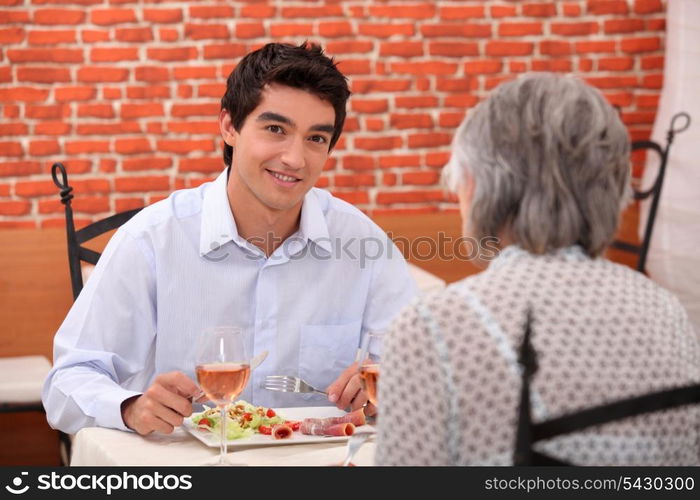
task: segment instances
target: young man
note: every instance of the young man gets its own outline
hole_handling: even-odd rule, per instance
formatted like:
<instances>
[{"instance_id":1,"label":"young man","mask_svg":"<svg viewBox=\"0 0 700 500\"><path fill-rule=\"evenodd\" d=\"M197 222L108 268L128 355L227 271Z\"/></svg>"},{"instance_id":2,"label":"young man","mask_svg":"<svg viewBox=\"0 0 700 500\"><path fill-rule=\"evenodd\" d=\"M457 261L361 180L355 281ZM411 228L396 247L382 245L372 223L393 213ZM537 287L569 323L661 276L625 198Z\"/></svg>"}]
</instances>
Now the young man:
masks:
<instances>
[{"instance_id":1,"label":"young man","mask_svg":"<svg viewBox=\"0 0 700 500\"><path fill-rule=\"evenodd\" d=\"M349 91L345 78L318 46L269 44L243 58L228 79L219 119L227 168L216 180L194 189L175 191L169 198L144 209L116 233L56 336L54 367L44 384L43 399L50 425L70 433L88 425L134 430L139 433L170 432L192 413L191 398L199 392L194 379L194 346L205 328L224 324L243 327L251 357L267 349L270 356L254 371L241 397L256 404L276 407L330 404L357 409L366 402L353 365L362 332L384 328L416 292L403 257L382 231L357 209L314 187L342 130ZM328 388L328 399L318 395L272 392L261 388L266 375L298 375L317 387Z\"/></svg>"}]
</instances>

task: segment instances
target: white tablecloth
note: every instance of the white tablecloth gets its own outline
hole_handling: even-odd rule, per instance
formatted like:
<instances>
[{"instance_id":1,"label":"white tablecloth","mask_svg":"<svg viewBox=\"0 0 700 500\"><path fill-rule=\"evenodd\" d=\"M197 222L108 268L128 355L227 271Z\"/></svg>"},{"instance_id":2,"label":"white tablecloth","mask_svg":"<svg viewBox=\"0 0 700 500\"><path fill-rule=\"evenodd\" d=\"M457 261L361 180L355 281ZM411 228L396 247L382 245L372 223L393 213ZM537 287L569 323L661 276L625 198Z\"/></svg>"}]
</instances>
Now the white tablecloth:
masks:
<instances>
[{"instance_id":1,"label":"white tablecloth","mask_svg":"<svg viewBox=\"0 0 700 500\"><path fill-rule=\"evenodd\" d=\"M151 435L143 437L134 433L102 428L85 428L78 432L73 440L72 466L180 466L205 465L216 460L220 449L204 445L182 428L178 428L172 435ZM257 466L324 466L338 464L345 458L346 443L342 442L295 445L280 445L265 447L228 449L231 462ZM372 465L374 456L374 442L370 441L363 445L353 460L355 465Z\"/></svg>"},{"instance_id":2,"label":"white tablecloth","mask_svg":"<svg viewBox=\"0 0 700 500\"><path fill-rule=\"evenodd\" d=\"M445 287L445 281L419 267L409 263L408 265L410 273L416 282L420 292L424 293L439 290Z\"/></svg>"}]
</instances>

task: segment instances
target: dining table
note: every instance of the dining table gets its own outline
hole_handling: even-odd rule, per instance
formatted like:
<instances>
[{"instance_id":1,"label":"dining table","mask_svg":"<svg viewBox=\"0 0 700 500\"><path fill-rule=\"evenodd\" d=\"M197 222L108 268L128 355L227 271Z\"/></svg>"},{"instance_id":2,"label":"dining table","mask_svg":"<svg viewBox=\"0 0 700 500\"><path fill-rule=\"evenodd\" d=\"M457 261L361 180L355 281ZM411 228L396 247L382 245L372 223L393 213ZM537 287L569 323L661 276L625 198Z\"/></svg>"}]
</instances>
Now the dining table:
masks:
<instances>
[{"instance_id":1,"label":"dining table","mask_svg":"<svg viewBox=\"0 0 700 500\"><path fill-rule=\"evenodd\" d=\"M205 445L194 437L183 427L176 428L171 434L152 434L144 436L131 432L105 428L91 427L81 429L74 437L70 466L193 466L208 465L218 460L219 448ZM272 444L268 446L242 446L228 449L228 459L234 463L255 466L332 466L341 464L347 451L347 441L334 441L303 444ZM374 456L374 436L362 446L351 462L357 466L368 466L373 464Z\"/></svg>"}]
</instances>

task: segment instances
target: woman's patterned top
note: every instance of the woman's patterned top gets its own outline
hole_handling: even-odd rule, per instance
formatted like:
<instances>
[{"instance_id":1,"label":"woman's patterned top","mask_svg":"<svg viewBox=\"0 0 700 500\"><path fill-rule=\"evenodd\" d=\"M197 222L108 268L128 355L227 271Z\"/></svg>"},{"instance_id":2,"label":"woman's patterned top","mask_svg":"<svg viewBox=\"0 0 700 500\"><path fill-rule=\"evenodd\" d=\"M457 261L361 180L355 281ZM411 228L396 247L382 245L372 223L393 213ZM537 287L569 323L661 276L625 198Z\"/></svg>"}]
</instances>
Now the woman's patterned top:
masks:
<instances>
[{"instance_id":1,"label":"woman's patterned top","mask_svg":"<svg viewBox=\"0 0 700 500\"><path fill-rule=\"evenodd\" d=\"M516 246L508 246L483 272L416 300L396 320L384 343L379 392L379 430L376 459L378 465L511 464L515 441L521 377L517 359L529 307L532 311L532 340L539 366L532 383L531 404L535 422L597 405L660 390L700 382L700 342L677 298L638 272L601 258L591 259L575 246L543 256L533 255ZM579 465L700 465L700 404L631 418L556 438L535 447L553 456Z\"/></svg>"}]
</instances>

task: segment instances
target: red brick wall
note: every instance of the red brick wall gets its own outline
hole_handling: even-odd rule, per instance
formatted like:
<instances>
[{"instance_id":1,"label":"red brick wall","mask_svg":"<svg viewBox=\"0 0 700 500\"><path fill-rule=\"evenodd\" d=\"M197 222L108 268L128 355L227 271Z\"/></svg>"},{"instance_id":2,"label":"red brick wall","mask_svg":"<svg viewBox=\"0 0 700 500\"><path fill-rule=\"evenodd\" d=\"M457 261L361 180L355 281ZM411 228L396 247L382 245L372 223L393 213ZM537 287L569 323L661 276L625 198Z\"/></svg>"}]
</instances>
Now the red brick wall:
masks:
<instances>
[{"instance_id":1,"label":"red brick wall","mask_svg":"<svg viewBox=\"0 0 700 500\"><path fill-rule=\"evenodd\" d=\"M633 138L649 136L662 84L665 6L662 0L483 1L289 0L212 2L108 0L0 0L0 227L40 227L62 224L62 209L49 174L51 162L65 161L77 194L74 204L80 222L161 199L174 189L193 186L213 177L223 166L216 118L226 77L242 54L270 40L297 42L307 39L321 43L350 78L353 92L345 132L319 184L371 213L455 209L438 184L439 170L448 158L450 137L466 111L498 83L528 69L575 72L603 90L610 101L620 106Z\"/></svg>"}]
</instances>

